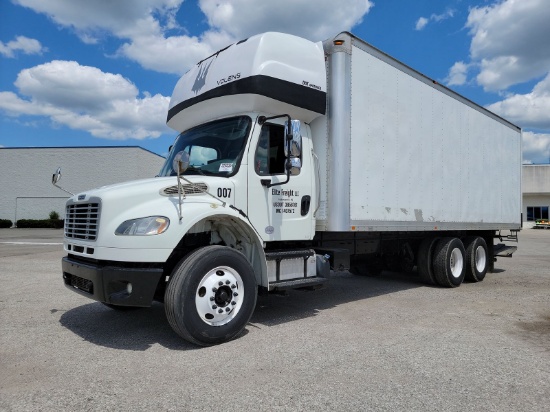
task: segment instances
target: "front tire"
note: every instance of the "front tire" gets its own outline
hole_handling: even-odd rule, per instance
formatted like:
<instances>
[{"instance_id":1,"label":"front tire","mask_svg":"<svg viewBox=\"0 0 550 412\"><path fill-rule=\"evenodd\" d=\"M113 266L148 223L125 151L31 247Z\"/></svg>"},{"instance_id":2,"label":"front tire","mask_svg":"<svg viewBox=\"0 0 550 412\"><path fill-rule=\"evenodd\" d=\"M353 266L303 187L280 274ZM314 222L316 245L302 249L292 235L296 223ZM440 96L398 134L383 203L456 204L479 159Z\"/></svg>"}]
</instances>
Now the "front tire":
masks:
<instances>
[{"instance_id":1,"label":"front tire","mask_svg":"<svg viewBox=\"0 0 550 412\"><path fill-rule=\"evenodd\" d=\"M257 287L253 269L242 253L224 246L208 246L196 250L182 260L174 270L165 292L165 310L169 324L182 337L192 343L202 346L208 346L225 342L235 338L245 327L253 313L257 297Z\"/></svg>"},{"instance_id":2,"label":"front tire","mask_svg":"<svg viewBox=\"0 0 550 412\"><path fill-rule=\"evenodd\" d=\"M464 279L465 275L465 251L464 246L459 238L443 238L437 243L433 258L433 268L436 282L441 286L454 288L460 286Z\"/></svg>"}]
</instances>

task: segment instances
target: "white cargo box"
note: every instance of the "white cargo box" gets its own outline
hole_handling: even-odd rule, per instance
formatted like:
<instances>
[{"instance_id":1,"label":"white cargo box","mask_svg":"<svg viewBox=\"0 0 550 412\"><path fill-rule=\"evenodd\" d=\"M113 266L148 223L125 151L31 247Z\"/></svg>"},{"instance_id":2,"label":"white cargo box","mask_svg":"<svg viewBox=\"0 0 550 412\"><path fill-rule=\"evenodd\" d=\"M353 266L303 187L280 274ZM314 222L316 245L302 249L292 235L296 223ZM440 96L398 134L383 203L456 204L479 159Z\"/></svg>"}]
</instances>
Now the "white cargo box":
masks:
<instances>
[{"instance_id":1,"label":"white cargo box","mask_svg":"<svg viewBox=\"0 0 550 412\"><path fill-rule=\"evenodd\" d=\"M320 207L317 213L317 230L348 231L519 229L521 216L521 129L410 68L348 33L342 33L334 39L343 40L343 45L335 45L333 40L325 42L325 52L328 56L327 68L328 102L327 115L313 121L311 125L315 149L319 158L321 175Z\"/></svg>"}]
</instances>

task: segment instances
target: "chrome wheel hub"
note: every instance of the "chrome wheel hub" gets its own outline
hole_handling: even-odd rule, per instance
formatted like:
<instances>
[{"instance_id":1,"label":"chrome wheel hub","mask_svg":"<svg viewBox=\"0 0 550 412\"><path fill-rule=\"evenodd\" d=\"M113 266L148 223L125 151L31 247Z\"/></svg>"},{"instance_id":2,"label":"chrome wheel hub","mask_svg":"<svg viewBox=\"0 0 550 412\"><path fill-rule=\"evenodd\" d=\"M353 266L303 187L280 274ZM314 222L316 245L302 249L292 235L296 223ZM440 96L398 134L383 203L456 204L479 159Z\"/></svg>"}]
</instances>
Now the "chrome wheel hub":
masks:
<instances>
[{"instance_id":1,"label":"chrome wheel hub","mask_svg":"<svg viewBox=\"0 0 550 412\"><path fill-rule=\"evenodd\" d=\"M230 322L238 313L242 305L244 294L242 279L238 272L231 268L225 266L221 266L212 269L204 276L199 285L196 292L195 297L196 310L202 320L206 323L212 326L221 326Z\"/></svg>"}]
</instances>

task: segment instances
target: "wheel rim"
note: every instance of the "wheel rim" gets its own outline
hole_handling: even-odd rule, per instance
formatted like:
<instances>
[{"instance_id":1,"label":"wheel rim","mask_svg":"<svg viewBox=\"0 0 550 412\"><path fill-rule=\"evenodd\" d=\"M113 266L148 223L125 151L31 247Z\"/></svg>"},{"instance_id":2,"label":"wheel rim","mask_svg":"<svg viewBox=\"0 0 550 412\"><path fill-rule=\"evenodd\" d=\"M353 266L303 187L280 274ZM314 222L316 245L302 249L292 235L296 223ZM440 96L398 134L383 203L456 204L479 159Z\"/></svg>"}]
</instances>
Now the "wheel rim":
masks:
<instances>
[{"instance_id":1,"label":"wheel rim","mask_svg":"<svg viewBox=\"0 0 550 412\"><path fill-rule=\"evenodd\" d=\"M231 268L226 266L221 266L212 269L205 274L198 287L195 294L195 301L197 312L202 320L207 324L211 326L221 326L226 324L236 317L242 306L244 295L244 291L242 279L238 272Z\"/></svg>"},{"instance_id":2,"label":"wheel rim","mask_svg":"<svg viewBox=\"0 0 550 412\"><path fill-rule=\"evenodd\" d=\"M477 272L482 273L484 270L486 266L486 253L485 248L481 247L483 246L479 246L476 248L475 255L475 264Z\"/></svg>"},{"instance_id":3,"label":"wheel rim","mask_svg":"<svg viewBox=\"0 0 550 412\"><path fill-rule=\"evenodd\" d=\"M450 267L451 273L454 278L458 278L461 276L463 269L463 257L462 253L459 248L454 248L451 253L450 260Z\"/></svg>"}]
</instances>

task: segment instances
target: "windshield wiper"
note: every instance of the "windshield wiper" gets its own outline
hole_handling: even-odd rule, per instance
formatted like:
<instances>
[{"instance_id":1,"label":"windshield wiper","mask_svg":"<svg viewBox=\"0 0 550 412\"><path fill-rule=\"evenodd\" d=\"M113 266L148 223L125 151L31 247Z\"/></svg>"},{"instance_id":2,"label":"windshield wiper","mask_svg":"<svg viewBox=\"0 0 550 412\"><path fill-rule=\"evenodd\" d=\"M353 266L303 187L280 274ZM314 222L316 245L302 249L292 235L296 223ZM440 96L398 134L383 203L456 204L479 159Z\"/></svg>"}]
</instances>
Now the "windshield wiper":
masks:
<instances>
[{"instance_id":1,"label":"windshield wiper","mask_svg":"<svg viewBox=\"0 0 550 412\"><path fill-rule=\"evenodd\" d=\"M202 175L206 175L205 174L201 169L202 168L193 165L189 165L187 170L190 171L197 172Z\"/></svg>"},{"instance_id":2,"label":"windshield wiper","mask_svg":"<svg viewBox=\"0 0 550 412\"><path fill-rule=\"evenodd\" d=\"M203 171L200 167L189 165L187 169L183 175L188 175L197 174L205 176L210 175L215 174L207 170ZM176 172L172 172L170 176L176 176Z\"/></svg>"}]
</instances>

